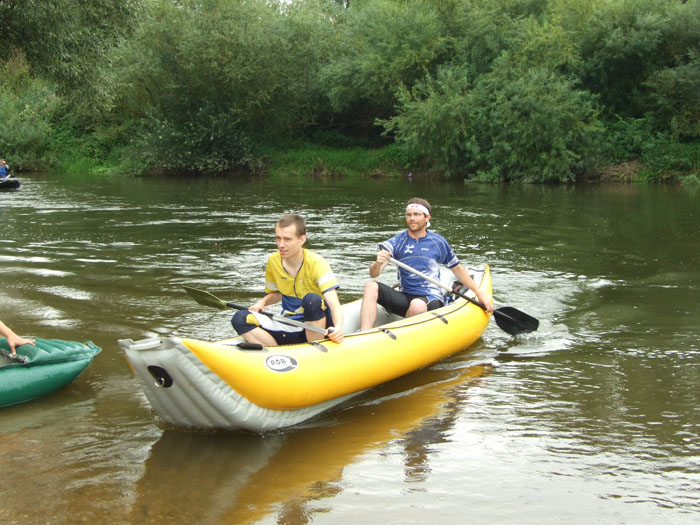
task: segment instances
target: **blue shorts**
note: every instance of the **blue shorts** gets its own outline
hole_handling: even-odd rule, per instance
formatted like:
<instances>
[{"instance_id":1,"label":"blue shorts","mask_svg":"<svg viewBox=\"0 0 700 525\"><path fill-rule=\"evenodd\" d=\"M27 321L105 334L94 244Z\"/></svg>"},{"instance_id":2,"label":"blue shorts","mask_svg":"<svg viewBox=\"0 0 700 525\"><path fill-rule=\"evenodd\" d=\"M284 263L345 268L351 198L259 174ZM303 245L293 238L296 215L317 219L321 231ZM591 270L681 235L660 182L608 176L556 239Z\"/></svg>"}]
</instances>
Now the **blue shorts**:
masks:
<instances>
[{"instance_id":1,"label":"blue shorts","mask_svg":"<svg viewBox=\"0 0 700 525\"><path fill-rule=\"evenodd\" d=\"M256 328L262 328L272 335L278 345L297 344L307 342L305 329L280 322L262 314L248 310L242 310L235 313L231 320L233 327L240 336ZM303 322L317 321L326 317L326 328L333 325L330 309L325 305L325 301L318 294L310 293L302 299L303 317Z\"/></svg>"}]
</instances>

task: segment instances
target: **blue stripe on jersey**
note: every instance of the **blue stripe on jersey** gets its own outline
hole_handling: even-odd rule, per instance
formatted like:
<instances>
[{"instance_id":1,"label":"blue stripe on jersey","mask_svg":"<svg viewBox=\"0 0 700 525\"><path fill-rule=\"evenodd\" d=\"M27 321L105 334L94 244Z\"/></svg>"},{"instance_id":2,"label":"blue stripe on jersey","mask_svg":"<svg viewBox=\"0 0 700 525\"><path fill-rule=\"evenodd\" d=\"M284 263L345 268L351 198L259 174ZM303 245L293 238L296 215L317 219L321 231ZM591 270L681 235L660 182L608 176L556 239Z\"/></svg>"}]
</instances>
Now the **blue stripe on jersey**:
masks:
<instances>
[{"instance_id":1,"label":"blue stripe on jersey","mask_svg":"<svg viewBox=\"0 0 700 525\"><path fill-rule=\"evenodd\" d=\"M303 320L303 313L296 312L301 309L302 299L300 298L283 295L282 298L282 308L283 310L282 315L288 316L295 319ZM291 314L291 312L295 312Z\"/></svg>"}]
</instances>

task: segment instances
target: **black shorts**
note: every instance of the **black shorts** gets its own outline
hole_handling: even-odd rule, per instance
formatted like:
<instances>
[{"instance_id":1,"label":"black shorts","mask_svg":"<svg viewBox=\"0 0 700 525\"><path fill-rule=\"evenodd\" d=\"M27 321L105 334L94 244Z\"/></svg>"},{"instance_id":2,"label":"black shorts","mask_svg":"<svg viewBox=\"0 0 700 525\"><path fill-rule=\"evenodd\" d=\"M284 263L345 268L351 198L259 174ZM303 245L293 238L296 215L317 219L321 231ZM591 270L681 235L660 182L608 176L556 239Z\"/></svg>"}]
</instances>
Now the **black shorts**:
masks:
<instances>
[{"instance_id":1,"label":"black shorts","mask_svg":"<svg viewBox=\"0 0 700 525\"><path fill-rule=\"evenodd\" d=\"M233 315L231 322L237 333L241 335L259 327L267 331L279 345L296 344L307 342L305 329L274 320L264 315L247 310L240 310ZM304 315L303 322L317 321L325 317L327 327L333 326L333 320L330 308L327 308L323 299L315 293L309 293L303 298L302 305Z\"/></svg>"},{"instance_id":2,"label":"black shorts","mask_svg":"<svg viewBox=\"0 0 700 525\"><path fill-rule=\"evenodd\" d=\"M391 313L401 316L405 316L412 300L417 298L425 302L428 306L428 310L433 310L442 307L444 304L441 300L435 299L428 301L428 297L412 295L399 291L381 282L377 282L378 286L378 303Z\"/></svg>"}]
</instances>

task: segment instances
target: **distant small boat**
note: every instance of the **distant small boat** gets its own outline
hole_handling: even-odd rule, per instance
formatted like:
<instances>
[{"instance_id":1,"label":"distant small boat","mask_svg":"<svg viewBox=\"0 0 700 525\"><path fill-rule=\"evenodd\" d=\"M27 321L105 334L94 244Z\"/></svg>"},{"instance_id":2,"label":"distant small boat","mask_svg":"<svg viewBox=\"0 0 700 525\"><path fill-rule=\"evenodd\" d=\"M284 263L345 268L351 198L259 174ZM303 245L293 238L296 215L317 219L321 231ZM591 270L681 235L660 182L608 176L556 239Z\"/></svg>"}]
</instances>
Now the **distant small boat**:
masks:
<instances>
[{"instance_id":1,"label":"distant small boat","mask_svg":"<svg viewBox=\"0 0 700 525\"><path fill-rule=\"evenodd\" d=\"M13 177L7 177L0 179L0 191L11 190L18 189L21 185L19 181Z\"/></svg>"},{"instance_id":2,"label":"distant small boat","mask_svg":"<svg viewBox=\"0 0 700 525\"><path fill-rule=\"evenodd\" d=\"M35 339L35 346L25 345L16 348L17 354L13 357L6 339L0 337L0 408L30 401L50 394L69 384L84 371L101 349L89 341L84 343L54 339Z\"/></svg>"}]
</instances>

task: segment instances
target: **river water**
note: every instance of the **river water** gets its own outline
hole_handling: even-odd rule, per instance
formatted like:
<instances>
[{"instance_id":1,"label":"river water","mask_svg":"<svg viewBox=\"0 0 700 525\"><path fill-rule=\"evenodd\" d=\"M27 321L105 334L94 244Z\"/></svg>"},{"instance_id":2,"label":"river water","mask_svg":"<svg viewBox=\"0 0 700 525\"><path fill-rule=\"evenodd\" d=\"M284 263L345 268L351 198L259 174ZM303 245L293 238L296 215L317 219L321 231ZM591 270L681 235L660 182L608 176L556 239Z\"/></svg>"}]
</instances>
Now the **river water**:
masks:
<instances>
[{"instance_id":1,"label":"river water","mask_svg":"<svg viewBox=\"0 0 700 525\"><path fill-rule=\"evenodd\" d=\"M5 523L333 523L698 523L700 516L700 192L697 187L617 185L565 187L476 185L415 180L384 181L150 178L37 175L23 177L20 191L0 194L0 318L21 335L94 342L104 350L72 385L36 402L0 409L0 522ZM403 205L412 196L426 197L433 204L433 228L447 237L467 265L491 264L496 299L541 319L538 332L514 339L492 323L480 341L466 352L373 390L298 428L265 434L183 430L166 426L152 413L116 342L165 334L218 340L232 335L228 312L203 308L182 291L189 284L242 304L261 296L265 256L275 249L273 229L278 216L291 210L307 217L309 244L330 261L341 283L341 299L347 302L360 294L378 243L403 228ZM391 284L392 271L380 278Z\"/></svg>"}]
</instances>

